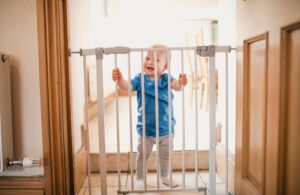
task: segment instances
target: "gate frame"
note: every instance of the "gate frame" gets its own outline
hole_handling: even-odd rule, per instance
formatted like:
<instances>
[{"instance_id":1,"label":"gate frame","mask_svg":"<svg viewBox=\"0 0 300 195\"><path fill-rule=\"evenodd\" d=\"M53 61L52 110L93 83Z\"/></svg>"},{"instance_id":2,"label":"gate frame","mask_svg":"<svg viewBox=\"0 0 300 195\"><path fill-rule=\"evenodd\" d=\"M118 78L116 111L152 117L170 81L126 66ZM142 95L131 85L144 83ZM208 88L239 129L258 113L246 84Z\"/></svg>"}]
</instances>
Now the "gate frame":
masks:
<instances>
[{"instance_id":1,"label":"gate frame","mask_svg":"<svg viewBox=\"0 0 300 195\"><path fill-rule=\"evenodd\" d=\"M214 73L215 75L215 53L220 52L225 53L226 66L226 70L225 74L226 78L225 101L226 102L225 109L226 118L225 119L225 135L225 175L226 193L229 194L228 189L228 115L228 53L236 49L229 46L221 46L209 45L207 46L185 47L170 47L163 49L168 51L175 50L192 50L196 51L196 54L202 57L209 57L209 128L210 132L209 151L209 191L211 195L216 195L216 154L215 139L216 135L215 131L216 121L216 90L214 86L216 83ZM78 51L71 51L70 54L79 54L84 57L84 68L86 68L85 57L93 55L96 56L96 69L98 112L98 122L99 144L100 171L101 179L101 195L107 195L107 162L105 150L105 140L104 117L104 104L103 81L103 73L102 64L103 54L109 55L110 54L115 54L115 63L117 54L127 54L131 52L142 51L141 52L155 50L148 48L139 48L117 47L113 47L107 48L100 47L92 49L81 49ZM155 192L199 192L204 191L206 195L207 187L198 187L197 182L195 189L187 188L177 189L169 188L171 189L143 190L121 190L119 159L118 155L118 172L119 179L118 185L119 187L118 194L140 193ZM90 171L88 171L89 192L91 193ZM87 101L87 91L85 88L85 101ZM196 174L197 172L196 179L198 176L198 169L196 169ZM88 162L90 161L90 157L88 154ZM196 156L196 164L198 160L198 156ZM87 88L86 80L84 87ZM85 107L85 111L87 114L87 107ZM119 156L119 143L118 145L118 154ZM88 153L89 155L89 147L87 147ZM87 132L89 130L87 124ZM194 166L197 167L198 163ZM83 74L86 74L85 70ZM197 136L195 136L197 141ZM86 125L87 121L85 121ZM118 112L117 117L118 119Z\"/></svg>"}]
</instances>

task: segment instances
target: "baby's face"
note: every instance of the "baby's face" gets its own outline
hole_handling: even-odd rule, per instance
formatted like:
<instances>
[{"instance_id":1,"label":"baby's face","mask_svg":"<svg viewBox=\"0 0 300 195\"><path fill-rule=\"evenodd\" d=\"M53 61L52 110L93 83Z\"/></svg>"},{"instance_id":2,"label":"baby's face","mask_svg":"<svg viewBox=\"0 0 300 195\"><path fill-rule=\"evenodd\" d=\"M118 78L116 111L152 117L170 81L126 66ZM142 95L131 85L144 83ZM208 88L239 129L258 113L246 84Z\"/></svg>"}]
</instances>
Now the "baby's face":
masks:
<instances>
[{"instance_id":1,"label":"baby's face","mask_svg":"<svg viewBox=\"0 0 300 195\"><path fill-rule=\"evenodd\" d=\"M156 78L155 77L155 69L157 72L157 76L159 76L165 71L167 67L167 63L166 54L165 52L157 52L156 63L154 63L154 52L152 51L150 51L145 58L144 63L144 70L147 75L152 79Z\"/></svg>"}]
</instances>

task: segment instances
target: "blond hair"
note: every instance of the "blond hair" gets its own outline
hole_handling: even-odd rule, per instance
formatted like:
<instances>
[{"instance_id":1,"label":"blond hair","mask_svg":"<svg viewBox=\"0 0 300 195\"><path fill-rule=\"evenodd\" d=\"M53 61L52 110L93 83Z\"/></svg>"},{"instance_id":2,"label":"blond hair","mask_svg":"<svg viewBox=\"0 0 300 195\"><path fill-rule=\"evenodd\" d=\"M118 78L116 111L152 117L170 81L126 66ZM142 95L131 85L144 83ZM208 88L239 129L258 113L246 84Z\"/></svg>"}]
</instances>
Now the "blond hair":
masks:
<instances>
[{"instance_id":1,"label":"blond hair","mask_svg":"<svg viewBox=\"0 0 300 195\"><path fill-rule=\"evenodd\" d=\"M156 45L152 45L151 48L160 49L162 49L162 51L158 51L164 53L167 58L167 65L166 63L167 67L167 69L169 65L171 60L171 52L167 50L169 48L165 45L161 44L154 44Z\"/></svg>"}]
</instances>

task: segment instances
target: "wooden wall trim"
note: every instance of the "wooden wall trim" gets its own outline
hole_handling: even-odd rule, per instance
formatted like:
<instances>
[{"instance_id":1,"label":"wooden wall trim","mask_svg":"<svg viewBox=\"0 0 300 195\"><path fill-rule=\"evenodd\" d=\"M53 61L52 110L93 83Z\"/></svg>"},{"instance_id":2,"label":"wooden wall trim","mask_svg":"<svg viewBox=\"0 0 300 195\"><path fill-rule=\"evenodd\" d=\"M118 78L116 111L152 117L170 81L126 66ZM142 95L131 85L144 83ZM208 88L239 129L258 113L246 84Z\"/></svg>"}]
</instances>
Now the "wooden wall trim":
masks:
<instances>
[{"instance_id":1,"label":"wooden wall trim","mask_svg":"<svg viewBox=\"0 0 300 195\"><path fill-rule=\"evenodd\" d=\"M6 177L1 177L0 182L0 190L16 189L27 190L34 190L39 189L44 190L45 186L44 178L42 177L23 177L17 176L19 177L13 177L10 176Z\"/></svg>"},{"instance_id":2,"label":"wooden wall trim","mask_svg":"<svg viewBox=\"0 0 300 195\"><path fill-rule=\"evenodd\" d=\"M129 96L128 91L123 90L119 89L118 91L118 95L120 96L124 96L128 97ZM132 91L134 92L131 92L131 96L136 96L136 91Z\"/></svg>"},{"instance_id":3,"label":"wooden wall trim","mask_svg":"<svg viewBox=\"0 0 300 195\"><path fill-rule=\"evenodd\" d=\"M75 193L78 194L87 176L87 151L85 147L83 145L78 151L75 156L75 164L74 168L75 182L74 181L75 189Z\"/></svg>"},{"instance_id":4,"label":"wooden wall trim","mask_svg":"<svg viewBox=\"0 0 300 195\"><path fill-rule=\"evenodd\" d=\"M37 0L37 16L38 38L38 43L39 63L40 85L41 109L42 136L43 144L43 164L44 168L45 188L45 194L52 194L52 168L51 151L50 130L49 107L48 88L47 79L48 75L47 70L47 58L46 41L47 43L46 34L47 34L46 29L46 25L45 0Z\"/></svg>"},{"instance_id":5,"label":"wooden wall trim","mask_svg":"<svg viewBox=\"0 0 300 195\"><path fill-rule=\"evenodd\" d=\"M89 121L93 119L93 118L97 116L98 111L98 107L96 106L98 106L97 101L92 101L94 102L89 102L88 105L88 119ZM104 98L104 107L105 107L112 103L115 98L116 94L117 93L113 92L109 94Z\"/></svg>"},{"instance_id":6,"label":"wooden wall trim","mask_svg":"<svg viewBox=\"0 0 300 195\"><path fill-rule=\"evenodd\" d=\"M279 153L278 164L278 174L277 178L278 184L278 190L279 194L285 194L285 181L286 154L287 146L286 148L287 136L287 129L288 109L287 111L288 105L289 94L288 90L289 82L288 84L289 73L290 75L288 60L288 44L289 34L293 31L300 29L300 21L288 25L281 28L281 35L280 58L280 70L281 76L280 81L280 94L279 123L279 140L278 149Z\"/></svg>"},{"instance_id":7,"label":"wooden wall trim","mask_svg":"<svg viewBox=\"0 0 300 195\"><path fill-rule=\"evenodd\" d=\"M250 45L256 42L264 40L265 42L265 62L266 66L265 77L265 84L264 88L265 96L264 104L265 106L263 115L266 121L267 119L267 110L268 88L268 43L268 32L252 37L248 39L244 40L243 47L243 68L242 72L243 82L241 89L242 93L242 102L238 102L239 105L242 105L241 116L242 116L240 122L237 118L237 128L241 132L237 132L237 138L240 137L243 142L237 143L238 146L244 149L236 152L238 161L242 164L236 164L236 177L243 178L243 181L249 183L255 183L255 187L248 190L255 190L255 193L263 193L265 190L265 185L266 163L266 156L264 155L263 159L263 180L261 185L257 182L255 178L251 177L248 173L249 160L247 160L249 155L249 89L250 81L249 75ZM266 153L266 145L267 121L264 125L263 140L263 146L264 154ZM259 192L256 191L256 188L258 188ZM239 187L236 184L235 187ZM239 97L236 99L239 100ZM238 191L237 189L234 191Z\"/></svg>"},{"instance_id":8,"label":"wooden wall trim","mask_svg":"<svg viewBox=\"0 0 300 195\"><path fill-rule=\"evenodd\" d=\"M69 74L68 65L67 48L68 44L67 33L66 1L56 0L37 0L38 36L39 61L40 65L41 109L42 117L43 139L44 168L45 172L44 178L45 180L45 194L74 194L73 173L73 158L71 133L69 80L68 76Z\"/></svg>"},{"instance_id":9,"label":"wooden wall trim","mask_svg":"<svg viewBox=\"0 0 300 195\"><path fill-rule=\"evenodd\" d=\"M199 159L198 163L199 170L208 170L209 166L209 162L208 156L209 158L209 151L207 150L200 150L199 152L198 150ZM191 170L195 170L195 152L191 150L186 150L185 153L185 167L186 171ZM116 173L118 169L117 168L117 163L116 159L117 153L107 153L107 171L110 173ZM175 171L181 171L182 169L182 152L178 151L173 151L172 156L173 160L172 161L172 170ZM120 158L122 162L120 165L120 171L123 172L130 172L129 165L129 153L122 152L121 154L120 152ZM99 153L92 153L90 154L91 160L91 172L95 173L99 173L100 169L99 164L100 164L99 157ZM155 171L157 170L156 163L156 152L153 152L151 158L148 163L148 170L151 171ZM134 160L132 162L132 166L135 171L135 165L136 161ZM137 159L136 158L136 152L133 152L133 159Z\"/></svg>"},{"instance_id":10,"label":"wooden wall trim","mask_svg":"<svg viewBox=\"0 0 300 195\"><path fill-rule=\"evenodd\" d=\"M225 181L225 148L224 144L219 142L216 147L216 164L217 166L216 171L219 176ZM228 189L231 194L234 194L235 174L235 156L233 153L229 152L228 159Z\"/></svg>"}]
</instances>

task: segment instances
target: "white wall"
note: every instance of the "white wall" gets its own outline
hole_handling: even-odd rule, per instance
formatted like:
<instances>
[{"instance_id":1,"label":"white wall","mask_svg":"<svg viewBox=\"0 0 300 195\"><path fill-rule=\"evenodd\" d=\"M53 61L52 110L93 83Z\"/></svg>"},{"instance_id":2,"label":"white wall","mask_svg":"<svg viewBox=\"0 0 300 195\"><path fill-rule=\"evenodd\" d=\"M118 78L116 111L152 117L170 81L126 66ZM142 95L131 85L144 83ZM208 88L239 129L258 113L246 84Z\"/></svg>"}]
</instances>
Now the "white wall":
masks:
<instances>
[{"instance_id":1,"label":"white wall","mask_svg":"<svg viewBox=\"0 0 300 195\"><path fill-rule=\"evenodd\" d=\"M42 142L41 112L40 99L39 70L38 51L37 26L36 0L0 0L0 51L6 53L11 56L12 71L11 75L12 83L12 109L13 118L14 154L16 158L24 156L33 156L42 157L43 153Z\"/></svg>"},{"instance_id":2,"label":"white wall","mask_svg":"<svg viewBox=\"0 0 300 195\"><path fill-rule=\"evenodd\" d=\"M83 68L83 61L81 56L77 55L73 55L70 59L71 98L72 118L72 123L73 141L74 151L77 152L81 145L81 131L80 127L84 124L84 91ZM90 5L89 1L73 0L69 1L68 10L69 45L72 51L77 51L81 48L89 48L90 46L90 18Z\"/></svg>"},{"instance_id":3,"label":"white wall","mask_svg":"<svg viewBox=\"0 0 300 195\"><path fill-rule=\"evenodd\" d=\"M229 45L235 48L236 44L236 0L219 0L218 23L218 45ZM229 143L229 148L230 152L235 153L235 135L236 113L236 59L235 50L229 55L228 62L228 103L228 121ZM225 56L220 54L216 58L216 66L219 71L219 104L217 110L217 122L222 122L222 143L225 143L225 88Z\"/></svg>"},{"instance_id":4,"label":"white wall","mask_svg":"<svg viewBox=\"0 0 300 195\"><path fill-rule=\"evenodd\" d=\"M105 16L105 11L104 0L91 0L91 26L92 46L95 47L125 46L130 47L148 47L157 43L162 43L171 46L176 46L180 45L184 46L184 33L191 29L191 23L194 22L196 24L204 20L217 19L218 12L217 0L179 0L175 1L171 0L154 0L150 1L146 0L128 0L124 1L112 0L107 1L107 13ZM112 64L112 66L104 66L104 81L111 81L111 69L114 64L112 59L108 60L104 63L108 64ZM114 82L106 82L103 93L108 94L114 90ZM122 64L123 70L126 71L125 65ZM136 67L141 63L134 63Z\"/></svg>"}]
</instances>

